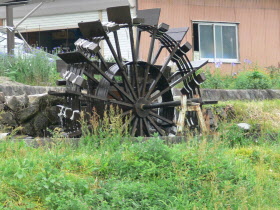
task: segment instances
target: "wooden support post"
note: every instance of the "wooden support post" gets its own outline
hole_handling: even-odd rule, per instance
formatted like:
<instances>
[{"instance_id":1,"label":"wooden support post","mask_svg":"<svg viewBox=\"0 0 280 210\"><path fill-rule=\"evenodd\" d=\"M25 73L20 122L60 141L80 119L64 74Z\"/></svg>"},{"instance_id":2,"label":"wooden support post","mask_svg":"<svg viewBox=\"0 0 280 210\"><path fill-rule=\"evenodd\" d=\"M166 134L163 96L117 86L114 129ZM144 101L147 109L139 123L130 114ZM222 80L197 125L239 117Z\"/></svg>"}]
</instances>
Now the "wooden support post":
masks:
<instances>
[{"instance_id":1,"label":"wooden support post","mask_svg":"<svg viewBox=\"0 0 280 210\"><path fill-rule=\"evenodd\" d=\"M177 124L177 133L182 133L184 131L185 123L185 118L188 106L187 108L187 97L186 95L182 95L181 100L181 108L178 119Z\"/></svg>"},{"instance_id":2,"label":"wooden support post","mask_svg":"<svg viewBox=\"0 0 280 210\"><path fill-rule=\"evenodd\" d=\"M185 123L186 112L188 111L192 111L196 112L200 128L202 133L207 133L208 131L202 112L201 108L199 103L192 103L187 105L187 99L186 95L183 95L181 98L181 109L179 115L179 117L177 123L177 131L178 133L182 133L184 131Z\"/></svg>"},{"instance_id":3,"label":"wooden support post","mask_svg":"<svg viewBox=\"0 0 280 210\"><path fill-rule=\"evenodd\" d=\"M9 30L9 28L7 28L7 53L10 54L14 54L14 50L15 44L14 39L15 35L14 30ZM6 25L7 27L11 27L15 26L13 24L13 6L6 6Z\"/></svg>"},{"instance_id":4,"label":"wooden support post","mask_svg":"<svg viewBox=\"0 0 280 210\"><path fill-rule=\"evenodd\" d=\"M201 107L200 109L200 104L198 103L192 103L191 106L188 106L187 111L192 111L196 112L198 120L202 133L207 133L208 131L202 112Z\"/></svg>"}]
</instances>

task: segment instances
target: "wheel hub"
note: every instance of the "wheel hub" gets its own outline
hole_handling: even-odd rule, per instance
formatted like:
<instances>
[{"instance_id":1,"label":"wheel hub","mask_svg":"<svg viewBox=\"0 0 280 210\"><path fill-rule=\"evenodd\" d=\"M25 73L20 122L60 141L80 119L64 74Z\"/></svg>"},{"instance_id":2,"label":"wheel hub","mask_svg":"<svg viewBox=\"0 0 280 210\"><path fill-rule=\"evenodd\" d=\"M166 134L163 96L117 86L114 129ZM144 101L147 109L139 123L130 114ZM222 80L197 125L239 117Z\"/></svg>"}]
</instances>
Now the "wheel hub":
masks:
<instances>
[{"instance_id":1,"label":"wheel hub","mask_svg":"<svg viewBox=\"0 0 280 210\"><path fill-rule=\"evenodd\" d=\"M150 104L149 101L144 98L139 98L136 102L134 106L134 110L137 115L138 116L142 118L147 117L149 114L149 110L147 110L143 109L143 105L147 105Z\"/></svg>"}]
</instances>

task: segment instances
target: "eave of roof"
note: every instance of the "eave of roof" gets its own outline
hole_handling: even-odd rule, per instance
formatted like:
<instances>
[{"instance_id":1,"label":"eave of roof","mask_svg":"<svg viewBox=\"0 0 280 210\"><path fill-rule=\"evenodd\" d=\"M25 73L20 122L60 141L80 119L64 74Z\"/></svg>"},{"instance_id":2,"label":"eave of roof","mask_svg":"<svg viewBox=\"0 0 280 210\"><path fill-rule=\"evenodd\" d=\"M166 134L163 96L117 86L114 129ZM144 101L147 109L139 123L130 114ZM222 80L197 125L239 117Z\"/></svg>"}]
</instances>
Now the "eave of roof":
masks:
<instances>
[{"instance_id":1,"label":"eave of roof","mask_svg":"<svg viewBox=\"0 0 280 210\"><path fill-rule=\"evenodd\" d=\"M120 6L130 5L128 1L129 0L73 0L56 0L53 2L49 2L42 5L40 9L35 12L32 16L45 16L61 14L68 14L88 12L94 11L103 10L109 7ZM14 18L20 18L25 16L27 12L31 11L35 6L35 5L31 3L38 2L42 2L39 0L29 0L30 2L29 4L17 6L15 6L14 11ZM5 7L0 7L0 19L5 19L6 17L6 12ZM0 0L0 3L10 1L8 0ZM46 1L47 0L41 0L44 1Z\"/></svg>"}]
</instances>

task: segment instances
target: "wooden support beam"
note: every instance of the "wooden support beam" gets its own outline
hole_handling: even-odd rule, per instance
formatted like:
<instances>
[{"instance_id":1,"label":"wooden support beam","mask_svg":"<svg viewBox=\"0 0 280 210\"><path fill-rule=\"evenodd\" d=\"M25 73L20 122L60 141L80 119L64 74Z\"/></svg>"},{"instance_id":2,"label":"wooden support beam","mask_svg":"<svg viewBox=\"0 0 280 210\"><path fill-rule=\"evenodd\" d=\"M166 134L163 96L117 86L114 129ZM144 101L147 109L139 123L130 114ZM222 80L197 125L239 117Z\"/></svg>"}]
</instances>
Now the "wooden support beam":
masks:
<instances>
[{"instance_id":1,"label":"wooden support beam","mask_svg":"<svg viewBox=\"0 0 280 210\"><path fill-rule=\"evenodd\" d=\"M13 30L12 31L7 28L7 53L10 54L14 54L14 50L15 44L14 40L15 34ZM11 27L15 26L13 24L13 6L6 6L6 25L7 27Z\"/></svg>"},{"instance_id":2,"label":"wooden support beam","mask_svg":"<svg viewBox=\"0 0 280 210\"><path fill-rule=\"evenodd\" d=\"M199 103L191 103L189 106L187 103L187 99L186 95L183 95L181 98L181 108L177 122L177 131L178 133L182 133L184 131L186 116L186 112L188 111L192 111L196 112L196 113L201 131L203 133L207 133L208 131L202 112L201 108Z\"/></svg>"}]
</instances>

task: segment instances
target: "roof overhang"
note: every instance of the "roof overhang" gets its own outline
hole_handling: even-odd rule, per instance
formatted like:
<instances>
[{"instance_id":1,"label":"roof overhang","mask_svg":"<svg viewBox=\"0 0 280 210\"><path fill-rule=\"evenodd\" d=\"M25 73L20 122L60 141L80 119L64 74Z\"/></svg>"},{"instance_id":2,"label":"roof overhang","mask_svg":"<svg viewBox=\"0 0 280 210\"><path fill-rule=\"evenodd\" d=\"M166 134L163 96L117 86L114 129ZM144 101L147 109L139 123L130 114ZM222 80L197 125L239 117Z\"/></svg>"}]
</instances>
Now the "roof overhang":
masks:
<instances>
[{"instance_id":1,"label":"roof overhang","mask_svg":"<svg viewBox=\"0 0 280 210\"><path fill-rule=\"evenodd\" d=\"M34 3L42 2L51 1L49 0L0 0L0 6L14 6L27 4Z\"/></svg>"},{"instance_id":2,"label":"roof overhang","mask_svg":"<svg viewBox=\"0 0 280 210\"><path fill-rule=\"evenodd\" d=\"M32 17L41 16L48 16L60 14L70 14L88 12L103 10L109 7L122 6L126 6L128 5L132 7L135 6L130 4L129 0L54 0L56 1L50 0L23 0L28 2L19 4L14 9L14 18L21 18L25 16L27 11L31 11L34 7L33 3L37 3L49 1L53 1L54 2L47 3L41 6L40 11L33 12ZM6 14L5 7L0 7L0 19L6 19ZM9 2L12 0L0 0L0 6L5 2Z\"/></svg>"}]
</instances>

